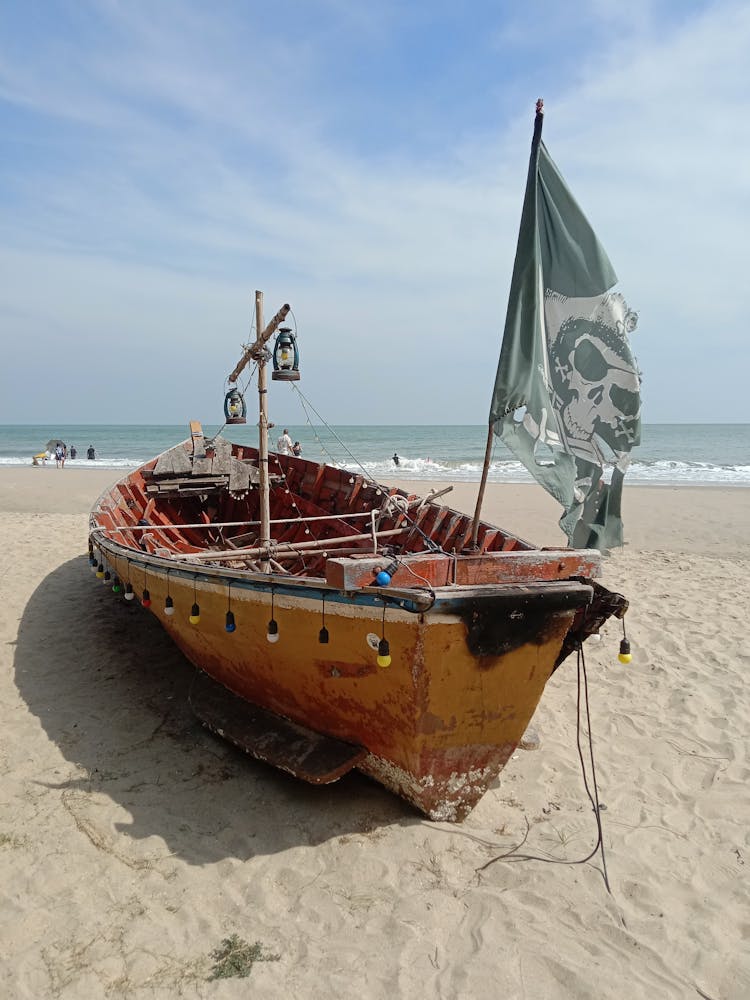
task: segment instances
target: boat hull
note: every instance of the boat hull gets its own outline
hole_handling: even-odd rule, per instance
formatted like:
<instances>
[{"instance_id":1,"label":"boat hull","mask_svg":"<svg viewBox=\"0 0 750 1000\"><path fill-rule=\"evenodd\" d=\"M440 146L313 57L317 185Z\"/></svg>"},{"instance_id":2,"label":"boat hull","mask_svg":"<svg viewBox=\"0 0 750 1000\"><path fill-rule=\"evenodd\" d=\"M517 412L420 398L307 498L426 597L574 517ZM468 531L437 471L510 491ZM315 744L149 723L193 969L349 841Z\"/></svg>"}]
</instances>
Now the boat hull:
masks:
<instances>
[{"instance_id":1,"label":"boat hull","mask_svg":"<svg viewBox=\"0 0 750 1000\"><path fill-rule=\"evenodd\" d=\"M348 593L315 586L260 584L241 575L218 577L163 568L159 560L118 551L118 545L105 541L99 546L113 573L139 593L147 586L151 600L150 609L188 659L239 698L317 733L363 748L368 754L354 765L434 819L457 821L468 813L503 768L528 725L576 616L591 601L591 587L581 582L486 588L465 597L451 591L427 610L392 606L375 592ZM387 637L391 660L389 666L378 666L378 641ZM268 642L268 624L272 617L278 625L277 642ZM235 630L226 632L226 611L233 611ZM328 643L320 643L320 629L326 624ZM173 615L165 613L168 595L173 603ZM200 616L190 615L197 603Z\"/></svg>"},{"instance_id":2,"label":"boat hull","mask_svg":"<svg viewBox=\"0 0 750 1000\"><path fill-rule=\"evenodd\" d=\"M125 477L98 500L91 515L90 555L98 576L106 580L105 565L129 600L147 593L146 604L185 655L215 686L191 702L205 724L252 754L314 783L329 783L356 766L436 820L461 820L495 779L518 744L556 667L612 614L623 615L628 602L593 583L599 567L598 551L540 549L504 530L435 502L374 483L346 470L275 454L269 460L272 542L260 539L259 452L215 437L209 445L195 423L190 438Z\"/></svg>"}]
</instances>

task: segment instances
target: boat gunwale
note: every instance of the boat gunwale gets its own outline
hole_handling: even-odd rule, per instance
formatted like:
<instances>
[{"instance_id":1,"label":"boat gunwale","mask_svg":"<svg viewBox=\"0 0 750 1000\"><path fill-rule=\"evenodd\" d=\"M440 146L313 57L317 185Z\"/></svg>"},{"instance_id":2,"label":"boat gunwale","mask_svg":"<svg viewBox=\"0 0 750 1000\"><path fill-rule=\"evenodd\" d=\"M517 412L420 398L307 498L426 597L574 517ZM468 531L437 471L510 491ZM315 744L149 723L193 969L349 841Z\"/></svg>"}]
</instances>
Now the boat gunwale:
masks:
<instances>
[{"instance_id":1,"label":"boat gunwale","mask_svg":"<svg viewBox=\"0 0 750 1000\"><path fill-rule=\"evenodd\" d=\"M193 563L184 555L178 558L160 555L127 545L109 537L110 533L128 531L132 526L125 524L108 529L98 523L97 512L114 513L119 506L115 491L148 468L153 468L161 456L173 449L169 448L119 479L101 492L89 515L89 543L114 558L121 558L143 572L161 572L167 577L205 582L226 581L243 590L299 596L305 591L342 596L342 600L368 606L380 606L386 603L414 614L423 614L433 609L453 614L467 602L504 599L558 598L563 594L580 594L579 604L589 604L593 591L590 584L579 579L528 580L522 583L509 581L478 584L449 584L424 587L381 587L370 585L349 590L328 582L325 577L304 577ZM491 557L493 561L520 555L538 555L543 559L554 559L570 553L570 549L538 547L489 522L482 521L483 525L521 543L522 549L504 552L492 550L474 555ZM576 550L576 556L594 561L601 558L599 550ZM423 498L424 503L460 516L464 515L445 504L433 503L428 496ZM371 480L369 485L389 496L391 488ZM216 559L232 559L231 550L217 550ZM408 552L405 557L429 556L430 552ZM307 464L316 464L339 471L336 467L299 458ZM172 447L189 446L192 439L187 438ZM346 513L333 513L332 517L346 519ZM228 442L235 448L253 447ZM397 494L408 496L402 489ZM154 525L153 531L164 526ZM112 504L108 511L107 500Z\"/></svg>"},{"instance_id":2,"label":"boat gunwale","mask_svg":"<svg viewBox=\"0 0 750 1000\"><path fill-rule=\"evenodd\" d=\"M306 592L314 592L316 600L321 594L340 595L346 602L369 606L379 606L386 603L414 614L423 614L430 611L452 613L467 603L503 600L516 601L548 599L556 600L565 595L585 597L577 603L589 604L594 590L590 584L579 579L551 580L464 585L448 585L427 590L371 586L345 590L330 583L323 577L308 577L304 578L239 569L231 569L201 565L193 570L183 562L177 564L169 558L132 549L111 539L93 544L111 558L125 559L128 564L144 572L152 571L165 577L210 583L230 581L232 586L242 590L306 597Z\"/></svg>"}]
</instances>

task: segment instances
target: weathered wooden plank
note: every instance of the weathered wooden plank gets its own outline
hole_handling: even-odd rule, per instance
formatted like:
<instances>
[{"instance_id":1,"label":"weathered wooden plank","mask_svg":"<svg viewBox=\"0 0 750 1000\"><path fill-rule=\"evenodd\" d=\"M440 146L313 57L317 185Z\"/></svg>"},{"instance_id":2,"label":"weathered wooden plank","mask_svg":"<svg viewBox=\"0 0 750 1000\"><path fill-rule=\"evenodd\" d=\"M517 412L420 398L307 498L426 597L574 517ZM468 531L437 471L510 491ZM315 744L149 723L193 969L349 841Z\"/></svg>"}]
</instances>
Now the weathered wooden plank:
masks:
<instances>
[{"instance_id":1,"label":"weathered wooden plank","mask_svg":"<svg viewBox=\"0 0 750 1000\"><path fill-rule=\"evenodd\" d=\"M311 730L250 703L240 698L199 670L190 693L190 704L194 713L209 729L253 756L312 784L329 784L354 768L367 754L366 749Z\"/></svg>"},{"instance_id":2,"label":"weathered wooden plank","mask_svg":"<svg viewBox=\"0 0 750 1000\"><path fill-rule=\"evenodd\" d=\"M190 456L182 444L171 449L160 456L154 467L154 475L189 475L192 470Z\"/></svg>"},{"instance_id":3,"label":"weathered wooden plank","mask_svg":"<svg viewBox=\"0 0 750 1000\"><path fill-rule=\"evenodd\" d=\"M453 556L439 553L411 554L397 560L399 564L391 579L391 585L397 587L414 586L415 579L408 566L435 587L453 584L462 585L483 585L497 583L530 583L536 581L564 580L579 576L594 577L599 574L601 556L596 550L568 550L564 549L503 552ZM331 585L347 591L375 585L375 576L379 569L384 569L391 560L387 557L356 557L329 558L326 563L326 580Z\"/></svg>"},{"instance_id":4,"label":"weathered wooden plank","mask_svg":"<svg viewBox=\"0 0 750 1000\"><path fill-rule=\"evenodd\" d=\"M594 577L599 575L601 560L600 553L595 550L532 550L485 553L481 555L458 556L456 566L456 583L460 585L480 584L498 582L530 582L536 580L562 580L577 576Z\"/></svg>"},{"instance_id":5,"label":"weathered wooden plank","mask_svg":"<svg viewBox=\"0 0 750 1000\"><path fill-rule=\"evenodd\" d=\"M327 583L334 587L347 591L355 590L374 585L377 572L387 567L392 561L391 557L370 555L359 557L327 558L325 572ZM400 565L392 577L392 586L410 587L419 582L403 565L408 564L417 574L429 581L432 586L443 586L451 579L448 575L452 568L452 561L447 555L427 553L418 555L411 555L399 561Z\"/></svg>"},{"instance_id":6,"label":"weathered wooden plank","mask_svg":"<svg viewBox=\"0 0 750 1000\"><path fill-rule=\"evenodd\" d=\"M367 542L373 537L369 534L357 534L295 543L273 543L273 556L277 557L284 552L295 552L309 550L321 549L338 544L344 544L359 541ZM250 548L238 549L237 552L252 557L262 557L265 551L261 546ZM389 538L402 534L402 529L392 529L376 533L378 539ZM216 558L216 552L208 553L191 553L191 558L198 560Z\"/></svg>"}]
</instances>

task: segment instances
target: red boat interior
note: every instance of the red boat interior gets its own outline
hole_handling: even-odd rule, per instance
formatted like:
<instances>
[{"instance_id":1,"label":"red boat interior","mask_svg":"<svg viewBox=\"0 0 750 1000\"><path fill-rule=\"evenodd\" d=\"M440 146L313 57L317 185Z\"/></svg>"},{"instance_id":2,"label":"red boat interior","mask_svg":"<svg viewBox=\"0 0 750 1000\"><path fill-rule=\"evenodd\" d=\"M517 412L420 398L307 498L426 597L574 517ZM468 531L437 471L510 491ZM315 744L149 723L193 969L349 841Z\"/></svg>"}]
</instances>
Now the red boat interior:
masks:
<instances>
[{"instance_id":1,"label":"red boat interior","mask_svg":"<svg viewBox=\"0 0 750 1000\"><path fill-rule=\"evenodd\" d=\"M324 576L328 557L364 554L403 558L411 554L432 553L444 557L462 553L470 542L473 519L446 506L370 482L361 475L303 459L270 454L270 502L275 570L295 575ZM95 510L95 522L114 542L159 555L213 553L212 562L251 570L257 568L259 534L260 498L257 487L250 488L244 496L233 496L225 485L195 476L159 480L153 473L156 459L116 485ZM497 528L482 522L474 553L528 551L533 546ZM257 470L258 450L234 445L233 457Z\"/></svg>"}]
</instances>

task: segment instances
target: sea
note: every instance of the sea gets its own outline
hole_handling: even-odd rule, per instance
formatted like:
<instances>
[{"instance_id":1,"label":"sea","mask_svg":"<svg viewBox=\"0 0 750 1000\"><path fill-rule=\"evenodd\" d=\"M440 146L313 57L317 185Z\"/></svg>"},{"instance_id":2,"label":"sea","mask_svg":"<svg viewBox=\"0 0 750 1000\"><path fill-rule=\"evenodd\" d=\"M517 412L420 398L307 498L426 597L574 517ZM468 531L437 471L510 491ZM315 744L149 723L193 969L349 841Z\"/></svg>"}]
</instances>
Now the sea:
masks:
<instances>
[{"instance_id":1,"label":"sea","mask_svg":"<svg viewBox=\"0 0 750 1000\"><path fill-rule=\"evenodd\" d=\"M479 482L487 439L487 425L433 425L331 426L310 424L288 427L291 438L301 444L303 457L358 471L379 482L395 478L424 481ZM750 486L750 424L653 424L643 425L641 445L634 450L626 479L630 484L684 486L717 485L735 487ZM187 425L61 425L0 425L0 466L31 465L33 455L44 451L49 441L60 439L77 450L77 459L69 459L65 467L119 469L134 468L189 436ZM498 483L531 483L531 476L499 440L495 441L488 481ZM225 428L203 425L207 437L220 432L239 444L257 445L257 426L248 424ZM89 461L85 455L90 445L95 449L95 458ZM271 448L275 447L276 428L271 431ZM397 470L393 456L399 459Z\"/></svg>"}]
</instances>

